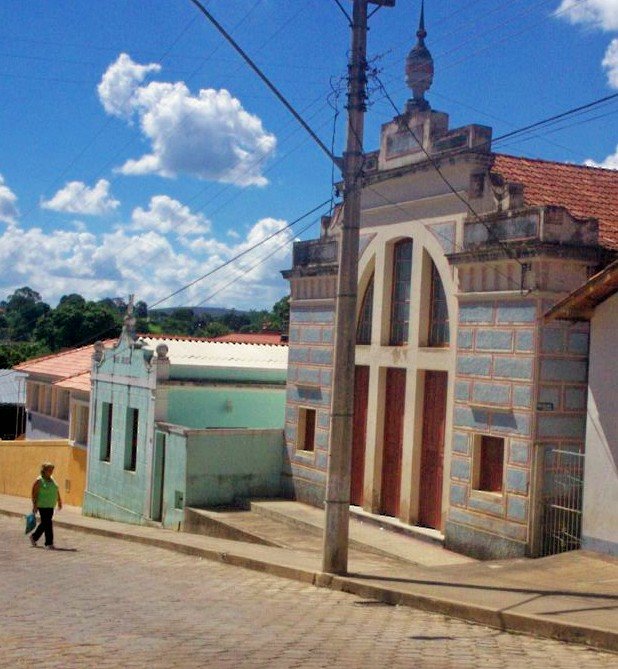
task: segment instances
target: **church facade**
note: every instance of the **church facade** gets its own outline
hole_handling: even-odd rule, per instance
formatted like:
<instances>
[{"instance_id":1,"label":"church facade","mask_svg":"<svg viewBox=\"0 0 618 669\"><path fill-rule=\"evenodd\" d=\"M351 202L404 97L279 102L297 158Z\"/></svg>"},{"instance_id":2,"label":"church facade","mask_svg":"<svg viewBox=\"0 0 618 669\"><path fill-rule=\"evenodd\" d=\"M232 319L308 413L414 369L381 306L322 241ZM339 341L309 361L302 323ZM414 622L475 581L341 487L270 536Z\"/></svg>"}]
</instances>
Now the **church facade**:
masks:
<instances>
[{"instance_id":1,"label":"church facade","mask_svg":"<svg viewBox=\"0 0 618 669\"><path fill-rule=\"evenodd\" d=\"M587 323L546 322L542 316L553 305L609 261L618 247L618 215L594 194L618 188L618 175L605 170L502 155L491 151L491 128L479 124L450 129L448 114L433 110L424 97L433 78L433 63L424 41L426 36L422 19L417 44L408 55L407 78L413 93L404 113L382 126L379 149L365 156L360 235L351 503L367 512L412 527L421 527L453 549L485 559L545 553L547 470L550 451L584 451L588 341ZM292 268L283 273L291 287L288 385L286 406L287 494L320 507L324 501L328 459L338 241L341 211L323 222L320 239L295 243Z\"/></svg>"}]
</instances>

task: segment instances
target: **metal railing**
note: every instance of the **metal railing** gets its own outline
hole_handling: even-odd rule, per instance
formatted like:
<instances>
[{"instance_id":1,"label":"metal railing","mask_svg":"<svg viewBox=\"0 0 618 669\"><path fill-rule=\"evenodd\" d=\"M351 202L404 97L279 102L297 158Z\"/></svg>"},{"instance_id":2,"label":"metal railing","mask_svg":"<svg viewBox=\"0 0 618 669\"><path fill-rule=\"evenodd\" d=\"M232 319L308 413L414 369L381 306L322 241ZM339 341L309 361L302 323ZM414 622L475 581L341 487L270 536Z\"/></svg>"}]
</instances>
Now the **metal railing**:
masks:
<instances>
[{"instance_id":1,"label":"metal railing","mask_svg":"<svg viewBox=\"0 0 618 669\"><path fill-rule=\"evenodd\" d=\"M541 557L581 548L581 528L584 466L584 452L555 449L547 449L545 453L544 471Z\"/></svg>"}]
</instances>

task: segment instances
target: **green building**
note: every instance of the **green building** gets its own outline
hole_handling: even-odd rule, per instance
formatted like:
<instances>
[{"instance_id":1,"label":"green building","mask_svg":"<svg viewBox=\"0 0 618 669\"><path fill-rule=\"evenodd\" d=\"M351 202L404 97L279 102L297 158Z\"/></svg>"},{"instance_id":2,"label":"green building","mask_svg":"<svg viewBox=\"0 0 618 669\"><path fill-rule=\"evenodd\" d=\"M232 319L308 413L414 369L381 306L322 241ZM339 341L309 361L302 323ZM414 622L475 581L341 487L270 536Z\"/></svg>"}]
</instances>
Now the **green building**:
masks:
<instances>
[{"instance_id":1,"label":"green building","mask_svg":"<svg viewBox=\"0 0 618 669\"><path fill-rule=\"evenodd\" d=\"M288 350L286 345L208 341L188 338L160 337L135 338L126 326L117 344L109 349L96 343L93 356L87 484L83 507L83 514L126 522L144 524L154 521L169 527L182 527L185 506L223 506L251 497L272 497L280 495L283 464L283 433Z\"/></svg>"}]
</instances>

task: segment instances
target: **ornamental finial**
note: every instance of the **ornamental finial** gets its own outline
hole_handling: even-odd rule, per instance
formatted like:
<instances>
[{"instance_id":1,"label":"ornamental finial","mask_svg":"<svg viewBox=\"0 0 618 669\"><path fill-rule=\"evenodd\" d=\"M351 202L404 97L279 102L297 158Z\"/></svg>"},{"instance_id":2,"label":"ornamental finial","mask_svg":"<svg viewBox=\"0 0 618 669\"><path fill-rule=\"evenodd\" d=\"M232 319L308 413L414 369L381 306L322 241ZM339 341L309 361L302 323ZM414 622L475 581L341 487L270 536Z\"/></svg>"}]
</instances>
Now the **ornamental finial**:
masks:
<instances>
[{"instance_id":1,"label":"ornamental finial","mask_svg":"<svg viewBox=\"0 0 618 669\"><path fill-rule=\"evenodd\" d=\"M434 69L433 59L424 42L427 35L425 27L424 6L424 0L421 0L421 10L420 14L419 27L416 34L418 39L417 43L408 54L406 61L406 82L413 93L413 98L407 102L407 111L411 112L414 110L424 111L430 108L429 103L425 100L424 95L429 89L433 81Z\"/></svg>"}]
</instances>

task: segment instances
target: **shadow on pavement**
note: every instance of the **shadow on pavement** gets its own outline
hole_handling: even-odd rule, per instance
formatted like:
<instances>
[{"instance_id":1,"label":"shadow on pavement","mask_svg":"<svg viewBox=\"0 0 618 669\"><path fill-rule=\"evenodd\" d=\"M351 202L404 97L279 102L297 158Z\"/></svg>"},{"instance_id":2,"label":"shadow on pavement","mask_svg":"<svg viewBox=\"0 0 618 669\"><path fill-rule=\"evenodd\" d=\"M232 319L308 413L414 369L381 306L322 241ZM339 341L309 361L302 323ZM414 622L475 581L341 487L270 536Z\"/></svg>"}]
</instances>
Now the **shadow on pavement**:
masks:
<instances>
[{"instance_id":1,"label":"shadow on pavement","mask_svg":"<svg viewBox=\"0 0 618 669\"><path fill-rule=\"evenodd\" d=\"M595 598L607 600L618 600L618 595L595 593L580 591L533 589L513 587L471 584L452 581L447 582L443 581L426 580L398 577L393 577L349 572L346 576L348 578L390 582L397 583L408 583L412 585L425 585L433 587L455 588L459 588L488 591L507 592L518 594L527 594L541 596L562 596L584 598Z\"/></svg>"}]
</instances>

